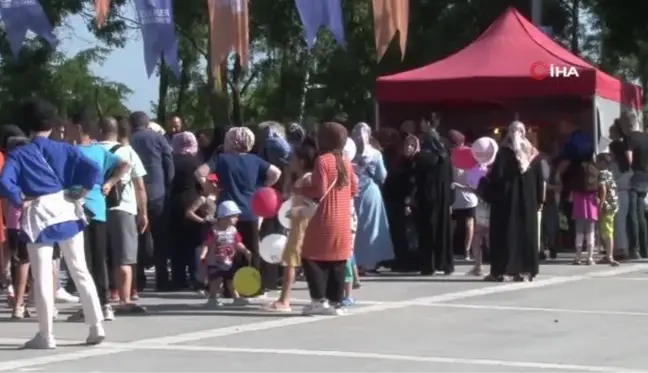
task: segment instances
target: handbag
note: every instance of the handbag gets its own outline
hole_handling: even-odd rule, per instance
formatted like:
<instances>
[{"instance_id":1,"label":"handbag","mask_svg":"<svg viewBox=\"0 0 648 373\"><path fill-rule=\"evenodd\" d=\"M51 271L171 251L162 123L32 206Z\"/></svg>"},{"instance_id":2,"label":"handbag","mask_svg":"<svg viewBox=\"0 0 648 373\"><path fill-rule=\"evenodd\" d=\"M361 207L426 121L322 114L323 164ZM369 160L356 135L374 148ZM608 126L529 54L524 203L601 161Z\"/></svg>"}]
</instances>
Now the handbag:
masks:
<instances>
[{"instance_id":1,"label":"handbag","mask_svg":"<svg viewBox=\"0 0 648 373\"><path fill-rule=\"evenodd\" d=\"M323 195L319 200L305 200L302 202L301 211L302 216L307 219L311 219L315 214L320 204L324 199L331 191L334 187L337 182L337 176L333 182Z\"/></svg>"},{"instance_id":2,"label":"handbag","mask_svg":"<svg viewBox=\"0 0 648 373\"><path fill-rule=\"evenodd\" d=\"M122 198L126 185L120 182L113 186L105 197L106 202L106 206L109 208L117 207L121 204ZM117 144L108 151L113 154L123 146L121 144ZM110 170L104 177L104 180L108 180L113 174L114 170Z\"/></svg>"}]
</instances>

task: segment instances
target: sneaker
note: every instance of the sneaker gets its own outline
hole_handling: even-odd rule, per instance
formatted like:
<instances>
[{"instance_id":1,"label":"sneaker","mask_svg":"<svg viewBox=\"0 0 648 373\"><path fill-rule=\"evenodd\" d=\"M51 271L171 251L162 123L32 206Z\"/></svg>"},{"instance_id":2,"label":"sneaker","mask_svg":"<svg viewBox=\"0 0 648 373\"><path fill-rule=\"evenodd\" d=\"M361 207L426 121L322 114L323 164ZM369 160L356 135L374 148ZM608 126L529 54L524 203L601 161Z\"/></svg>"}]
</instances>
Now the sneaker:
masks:
<instances>
[{"instance_id":1,"label":"sneaker","mask_svg":"<svg viewBox=\"0 0 648 373\"><path fill-rule=\"evenodd\" d=\"M23 305L21 306L15 307L12 313L11 318L13 320L21 320L25 318L30 318L31 316L27 308Z\"/></svg>"},{"instance_id":2,"label":"sneaker","mask_svg":"<svg viewBox=\"0 0 648 373\"><path fill-rule=\"evenodd\" d=\"M138 294L137 290L133 290L131 293L131 300L136 301L140 299L139 295Z\"/></svg>"},{"instance_id":3,"label":"sneaker","mask_svg":"<svg viewBox=\"0 0 648 373\"><path fill-rule=\"evenodd\" d=\"M80 300L79 297L69 294L65 289L61 288L58 288L55 294L55 302L60 303L79 303Z\"/></svg>"},{"instance_id":4,"label":"sneaker","mask_svg":"<svg viewBox=\"0 0 648 373\"><path fill-rule=\"evenodd\" d=\"M349 307L354 305L355 301L353 298L346 298L342 300L341 304L345 307Z\"/></svg>"},{"instance_id":5,"label":"sneaker","mask_svg":"<svg viewBox=\"0 0 648 373\"><path fill-rule=\"evenodd\" d=\"M235 298L232 303L233 306L246 306L250 304L250 303L249 299L240 297L239 298Z\"/></svg>"},{"instance_id":6,"label":"sneaker","mask_svg":"<svg viewBox=\"0 0 648 373\"><path fill-rule=\"evenodd\" d=\"M66 321L71 322L81 322L85 321L83 310L84 309L80 309L74 313L67 318Z\"/></svg>"},{"instance_id":7,"label":"sneaker","mask_svg":"<svg viewBox=\"0 0 648 373\"><path fill-rule=\"evenodd\" d=\"M105 332L101 323L90 327L89 332L89 334L86 340L86 344L89 345L93 345L91 346L97 345L101 343L105 340Z\"/></svg>"},{"instance_id":8,"label":"sneaker","mask_svg":"<svg viewBox=\"0 0 648 373\"><path fill-rule=\"evenodd\" d=\"M53 309L53 314L52 316L53 320L56 320L59 314L59 310L56 308Z\"/></svg>"},{"instance_id":9,"label":"sneaker","mask_svg":"<svg viewBox=\"0 0 648 373\"><path fill-rule=\"evenodd\" d=\"M215 298L210 298L212 299L208 299L206 305L209 308L219 308L223 306L223 304L219 299Z\"/></svg>"},{"instance_id":10,"label":"sneaker","mask_svg":"<svg viewBox=\"0 0 648 373\"><path fill-rule=\"evenodd\" d=\"M108 304L107 304L102 308L103 316L105 321L112 321L115 319L115 315L112 307Z\"/></svg>"},{"instance_id":11,"label":"sneaker","mask_svg":"<svg viewBox=\"0 0 648 373\"><path fill-rule=\"evenodd\" d=\"M331 308L333 311L333 315L338 316L344 316L348 314L348 310L347 309L344 305L342 305L335 307L331 307Z\"/></svg>"},{"instance_id":12,"label":"sneaker","mask_svg":"<svg viewBox=\"0 0 648 373\"><path fill-rule=\"evenodd\" d=\"M43 336L42 334L38 333L31 339L24 344L23 349L56 349L56 344L55 340L53 336Z\"/></svg>"},{"instance_id":13,"label":"sneaker","mask_svg":"<svg viewBox=\"0 0 648 373\"><path fill-rule=\"evenodd\" d=\"M302 315L308 316L315 315L329 315L331 311L331 308L327 300L319 301L315 300L310 304L305 306L302 311Z\"/></svg>"}]
</instances>

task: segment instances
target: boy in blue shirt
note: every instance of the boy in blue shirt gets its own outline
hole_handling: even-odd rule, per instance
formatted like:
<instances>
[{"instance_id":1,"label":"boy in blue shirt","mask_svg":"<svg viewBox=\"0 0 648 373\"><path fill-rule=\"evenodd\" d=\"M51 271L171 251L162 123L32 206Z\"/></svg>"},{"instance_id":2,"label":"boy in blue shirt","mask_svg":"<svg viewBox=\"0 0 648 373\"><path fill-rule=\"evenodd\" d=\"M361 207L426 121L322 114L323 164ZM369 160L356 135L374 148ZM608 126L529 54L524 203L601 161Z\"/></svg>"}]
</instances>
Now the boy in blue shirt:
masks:
<instances>
[{"instance_id":1,"label":"boy in blue shirt","mask_svg":"<svg viewBox=\"0 0 648 373\"><path fill-rule=\"evenodd\" d=\"M98 135L99 129L97 122L84 113L74 115L70 136L75 138L77 142L77 147L82 154L96 163L99 169L98 177L93 187L85 197L84 207L88 216L88 224L84 232L86 261L94 280L105 320L109 321L114 319L114 313L108 301L108 289L109 291L107 260L108 238L106 222L107 210L105 197L113 187L117 186L124 174L129 171L130 165L119 157L104 148L95 141ZM84 318L83 309L70 316L68 320L73 321L82 321ZM110 175L107 180L106 175Z\"/></svg>"}]
</instances>

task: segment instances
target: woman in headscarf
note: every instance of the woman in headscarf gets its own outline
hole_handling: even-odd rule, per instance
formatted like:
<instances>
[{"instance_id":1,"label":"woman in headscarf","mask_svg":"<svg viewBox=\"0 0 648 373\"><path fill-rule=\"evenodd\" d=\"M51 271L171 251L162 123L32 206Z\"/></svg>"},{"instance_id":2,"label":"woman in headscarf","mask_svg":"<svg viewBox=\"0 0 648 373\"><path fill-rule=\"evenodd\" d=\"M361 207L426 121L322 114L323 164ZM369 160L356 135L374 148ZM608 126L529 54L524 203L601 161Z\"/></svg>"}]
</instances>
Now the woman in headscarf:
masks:
<instances>
[{"instance_id":1,"label":"woman in headscarf","mask_svg":"<svg viewBox=\"0 0 648 373\"><path fill-rule=\"evenodd\" d=\"M261 135L258 142L258 149L257 154L263 159L276 167L282 171L282 176L277 182L274 187L283 198L288 198L293 181L290 177L289 164L292 151L291 147L285 138L285 130L283 124L273 121L267 121L259 125ZM264 271L262 271L264 278L264 283L268 284L268 289L276 289L279 284L280 267L274 264L263 262ZM281 234L285 233L285 229L279 222L278 218L275 217L264 220L260 229L260 237L262 238L270 234Z\"/></svg>"},{"instance_id":2,"label":"woman in headscarf","mask_svg":"<svg viewBox=\"0 0 648 373\"><path fill-rule=\"evenodd\" d=\"M474 230L474 224L475 212L478 202L474 189L469 184L467 171L453 167L453 180L454 200L452 206L452 218L454 222L453 242L454 254L466 256L466 260L470 260L470 251ZM465 136L460 132L456 130L450 130L449 137L452 148L464 146L465 142Z\"/></svg>"},{"instance_id":3,"label":"woman in headscarf","mask_svg":"<svg viewBox=\"0 0 648 373\"><path fill-rule=\"evenodd\" d=\"M241 214L236 228L242 237L243 244L252 252L252 266L261 271L261 259L259 253L259 220L251 210L251 200L254 193L259 187L275 185L281 176L281 170L258 156L250 153L254 145L255 137L252 131L245 127L233 127L225 134L223 153L214 157L207 163L199 167L196 174L201 181L211 173L215 173L218 177L220 190L219 195L219 202L230 200L236 203L241 210ZM263 283L264 289L275 286L277 284Z\"/></svg>"},{"instance_id":4,"label":"woman in headscarf","mask_svg":"<svg viewBox=\"0 0 648 373\"><path fill-rule=\"evenodd\" d=\"M450 275L454 270L451 236L451 221L450 210L453 199L453 195L451 187L453 177L449 154L434 127L421 135L420 140L412 136L406 138L405 149L406 155L410 157L412 163L410 167L410 193L406 202L414 217L418 239L419 263L421 274L426 275L433 275L437 270Z\"/></svg>"},{"instance_id":5,"label":"woman in headscarf","mask_svg":"<svg viewBox=\"0 0 648 373\"><path fill-rule=\"evenodd\" d=\"M304 308L303 313L308 315L323 314L344 314L343 302L345 279L345 266L352 253L351 223L350 218L351 200L357 191L357 185L351 164L343 159L343 151L347 138L347 130L339 123L327 122L320 127L317 136L320 153L316 162L310 185L302 188L299 192L319 203L318 204L306 230L302 247L302 265L307 281L312 302Z\"/></svg>"},{"instance_id":6,"label":"woman in headscarf","mask_svg":"<svg viewBox=\"0 0 648 373\"><path fill-rule=\"evenodd\" d=\"M410 242L407 237L408 225L408 219L405 215L405 202L409 189L409 172L407 168L411 163L403 155L403 142L398 131L392 128L379 130L378 139L383 149L383 159L388 173L382 189L382 194L389 224L389 228L395 259L391 265L392 270L398 272L417 271L416 257L410 247L415 247L415 242Z\"/></svg>"},{"instance_id":7,"label":"woman in headscarf","mask_svg":"<svg viewBox=\"0 0 648 373\"><path fill-rule=\"evenodd\" d=\"M201 187L195 177L195 172L203 162L198 154L199 149L197 140L193 132L185 131L174 135L171 139L174 161L175 172L171 188L169 199L171 226L176 227L173 232L174 243L171 255L172 283L174 288L183 289L188 287L188 278L192 278L194 263L194 250L201 242L201 225L185 213L189 208L201 195Z\"/></svg>"},{"instance_id":8,"label":"woman in headscarf","mask_svg":"<svg viewBox=\"0 0 648 373\"><path fill-rule=\"evenodd\" d=\"M387 176L387 172L383 161L382 154L370 144L371 129L367 123L357 123L352 132L352 136L357 148L356 155L353 161L353 166L355 174L358 179L358 193L354 199L354 204L358 219L358 225L354 243L356 264L360 271L374 271L381 262L393 259L393 248L389 233L389 226L380 187L384 182Z\"/></svg>"},{"instance_id":9,"label":"woman in headscarf","mask_svg":"<svg viewBox=\"0 0 648 373\"><path fill-rule=\"evenodd\" d=\"M544 201L542 168L538 156L538 152L527 139L524 124L515 120L509 127L508 132L501 145L491 169L484 181L486 185L483 197L490 206L490 244L491 258L490 275L484 280L491 281L504 281L505 276L511 276L514 281L524 281L524 275L531 281L538 273L539 268L538 235L538 213Z\"/></svg>"}]
</instances>

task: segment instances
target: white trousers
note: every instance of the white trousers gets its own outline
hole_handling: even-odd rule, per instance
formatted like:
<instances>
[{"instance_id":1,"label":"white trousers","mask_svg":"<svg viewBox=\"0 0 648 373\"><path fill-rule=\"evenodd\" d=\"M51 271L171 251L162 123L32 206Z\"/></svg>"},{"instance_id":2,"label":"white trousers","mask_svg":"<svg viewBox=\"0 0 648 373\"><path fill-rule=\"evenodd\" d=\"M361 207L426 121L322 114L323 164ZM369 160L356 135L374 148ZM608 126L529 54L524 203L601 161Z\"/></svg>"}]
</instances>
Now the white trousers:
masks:
<instances>
[{"instance_id":1,"label":"white trousers","mask_svg":"<svg viewBox=\"0 0 648 373\"><path fill-rule=\"evenodd\" d=\"M54 248L49 244L27 244L27 248L34 281L34 292L36 309L39 321L39 331L42 336L51 336L53 331L54 302L53 267L52 257ZM83 231L69 239L58 243L68 269L79 293L84 313L85 321L88 325L95 325L103 321L103 316L94 282L87 267L85 256Z\"/></svg>"}]
</instances>

